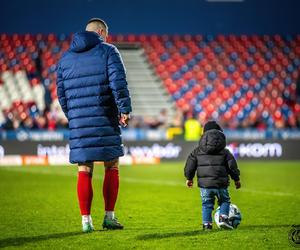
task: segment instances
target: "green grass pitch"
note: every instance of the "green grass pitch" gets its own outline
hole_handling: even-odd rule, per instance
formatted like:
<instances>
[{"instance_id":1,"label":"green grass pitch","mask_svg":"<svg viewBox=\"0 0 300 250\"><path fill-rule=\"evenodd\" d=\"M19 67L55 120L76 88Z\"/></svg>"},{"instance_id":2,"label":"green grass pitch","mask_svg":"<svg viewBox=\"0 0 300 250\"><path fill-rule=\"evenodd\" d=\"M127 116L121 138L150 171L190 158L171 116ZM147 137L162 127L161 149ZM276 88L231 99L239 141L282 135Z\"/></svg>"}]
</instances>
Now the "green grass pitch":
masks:
<instances>
[{"instance_id":1,"label":"green grass pitch","mask_svg":"<svg viewBox=\"0 0 300 250\"><path fill-rule=\"evenodd\" d=\"M217 230L215 224L213 232L202 232L201 227L201 206L198 188L189 189L185 187L185 180L183 176L183 162L171 163L164 163L153 166L138 165L130 167L126 166L121 167L120 173L121 179L119 197L116 209L118 218L125 226L124 231L102 231L101 227L103 216L102 183L103 173L103 166L96 166L93 180L94 194L92 212L94 224L96 231L91 234L81 234L81 219L77 202L76 189L76 167L0 167L0 248L45 249L288 249L292 247L288 240L288 233L294 223L300 225L300 162L261 162L239 162L241 173L242 188L236 191L231 185L230 190L232 202L238 205L242 212L243 218L242 223L238 229L233 231Z\"/></svg>"}]
</instances>

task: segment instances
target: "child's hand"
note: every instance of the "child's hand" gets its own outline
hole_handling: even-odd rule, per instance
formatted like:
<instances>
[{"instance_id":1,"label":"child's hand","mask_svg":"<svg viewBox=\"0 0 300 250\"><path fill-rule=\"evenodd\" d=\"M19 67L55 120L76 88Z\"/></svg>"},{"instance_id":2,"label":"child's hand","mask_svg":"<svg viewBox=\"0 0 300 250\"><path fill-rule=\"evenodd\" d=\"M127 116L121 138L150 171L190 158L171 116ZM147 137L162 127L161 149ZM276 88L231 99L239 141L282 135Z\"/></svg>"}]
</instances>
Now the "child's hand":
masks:
<instances>
[{"instance_id":1,"label":"child's hand","mask_svg":"<svg viewBox=\"0 0 300 250\"><path fill-rule=\"evenodd\" d=\"M186 186L190 188L194 187L193 186L193 180L187 180L186 182Z\"/></svg>"},{"instance_id":2,"label":"child's hand","mask_svg":"<svg viewBox=\"0 0 300 250\"><path fill-rule=\"evenodd\" d=\"M237 189L241 188L241 184L240 181L235 181L235 185L236 189Z\"/></svg>"}]
</instances>

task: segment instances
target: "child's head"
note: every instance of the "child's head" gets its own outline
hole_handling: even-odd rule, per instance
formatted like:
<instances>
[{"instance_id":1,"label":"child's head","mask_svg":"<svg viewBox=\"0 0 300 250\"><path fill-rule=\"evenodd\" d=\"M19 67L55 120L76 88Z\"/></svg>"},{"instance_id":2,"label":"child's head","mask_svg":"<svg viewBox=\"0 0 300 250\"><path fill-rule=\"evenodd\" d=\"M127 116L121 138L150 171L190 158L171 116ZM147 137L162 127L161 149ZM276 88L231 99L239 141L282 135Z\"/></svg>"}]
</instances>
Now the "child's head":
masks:
<instances>
[{"instance_id":1,"label":"child's head","mask_svg":"<svg viewBox=\"0 0 300 250\"><path fill-rule=\"evenodd\" d=\"M213 121L209 121L205 124L203 132L205 133L206 132L213 129L219 130L223 132L222 128L221 127L217 122L212 120Z\"/></svg>"},{"instance_id":2,"label":"child's head","mask_svg":"<svg viewBox=\"0 0 300 250\"><path fill-rule=\"evenodd\" d=\"M217 122L213 121L208 121L204 126L203 133L201 138L199 142L199 146L202 151L208 154L214 154L218 152L219 152L226 147L226 138L221 127Z\"/></svg>"}]
</instances>

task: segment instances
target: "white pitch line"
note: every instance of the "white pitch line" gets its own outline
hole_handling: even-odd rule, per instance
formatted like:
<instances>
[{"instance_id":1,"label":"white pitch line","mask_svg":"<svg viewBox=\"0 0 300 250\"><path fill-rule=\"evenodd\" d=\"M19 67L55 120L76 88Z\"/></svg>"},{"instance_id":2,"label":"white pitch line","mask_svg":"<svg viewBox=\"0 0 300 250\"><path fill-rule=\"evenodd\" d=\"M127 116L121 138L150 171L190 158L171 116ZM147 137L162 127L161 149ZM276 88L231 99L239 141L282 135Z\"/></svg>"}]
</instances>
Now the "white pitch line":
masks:
<instances>
[{"instance_id":1,"label":"white pitch line","mask_svg":"<svg viewBox=\"0 0 300 250\"><path fill-rule=\"evenodd\" d=\"M122 181L135 183L148 184L159 185L176 186L185 186L185 182L184 181L182 182L158 180L140 179L133 178L127 177L120 177L121 182Z\"/></svg>"},{"instance_id":2,"label":"white pitch line","mask_svg":"<svg viewBox=\"0 0 300 250\"><path fill-rule=\"evenodd\" d=\"M181 184L181 182L169 181L153 180L137 179L125 177L120 179L123 181L124 179L124 181L136 183L141 183L158 185L177 186L185 186L184 180ZM237 191L238 192L245 192L249 193L265 195L274 196L288 196L300 198L300 196L296 194L284 192L274 192L255 190L244 188L242 188Z\"/></svg>"},{"instance_id":3,"label":"white pitch line","mask_svg":"<svg viewBox=\"0 0 300 250\"><path fill-rule=\"evenodd\" d=\"M122 177L121 175L120 180L121 182L136 183L145 184L149 184L163 186L176 186L185 187L185 181L180 182L178 181L162 180L144 179L140 179L128 177ZM6 168L6 170L11 171L23 172L37 174L53 175L64 176L72 176L76 177L77 173L74 168L74 172L54 172L49 168L42 168L38 171L35 170L37 169L25 168L20 168L14 167L12 168ZM300 198L300 195L292 193L286 192L278 192L266 191L244 188L243 187L236 192L243 192L261 195L276 196L289 197ZM93 179L100 180L103 176L101 175L94 175Z\"/></svg>"},{"instance_id":4,"label":"white pitch line","mask_svg":"<svg viewBox=\"0 0 300 250\"><path fill-rule=\"evenodd\" d=\"M267 191L253 190L245 188L241 188L238 192L240 191L245 192L257 194L267 195L280 196L288 196L300 198L300 196L296 194L284 192L271 192Z\"/></svg>"}]
</instances>

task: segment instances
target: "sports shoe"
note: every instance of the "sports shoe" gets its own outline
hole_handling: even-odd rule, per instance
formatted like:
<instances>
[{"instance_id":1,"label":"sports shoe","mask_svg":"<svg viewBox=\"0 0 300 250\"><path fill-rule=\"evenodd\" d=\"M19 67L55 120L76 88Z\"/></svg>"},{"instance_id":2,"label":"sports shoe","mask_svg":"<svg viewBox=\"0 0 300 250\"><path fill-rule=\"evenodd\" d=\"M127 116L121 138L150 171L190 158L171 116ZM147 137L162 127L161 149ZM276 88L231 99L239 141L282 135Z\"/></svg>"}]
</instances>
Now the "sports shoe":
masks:
<instances>
[{"instance_id":1,"label":"sports shoe","mask_svg":"<svg viewBox=\"0 0 300 250\"><path fill-rule=\"evenodd\" d=\"M207 223L203 224L203 230L212 230L212 224L210 223Z\"/></svg>"},{"instance_id":2,"label":"sports shoe","mask_svg":"<svg viewBox=\"0 0 300 250\"><path fill-rule=\"evenodd\" d=\"M87 222L83 224L82 227L82 231L85 233L90 233L94 231L94 228L91 222Z\"/></svg>"},{"instance_id":3,"label":"sports shoe","mask_svg":"<svg viewBox=\"0 0 300 250\"><path fill-rule=\"evenodd\" d=\"M119 223L116 217L112 219L109 218L105 215L102 226L104 228L102 229L114 230L122 229L124 228L122 224Z\"/></svg>"},{"instance_id":4,"label":"sports shoe","mask_svg":"<svg viewBox=\"0 0 300 250\"><path fill-rule=\"evenodd\" d=\"M219 226L224 229L228 229L232 230L234 228L230 225L229 221L228 216L220 215L219 218Z\"/></svg>"}]
</instances>

